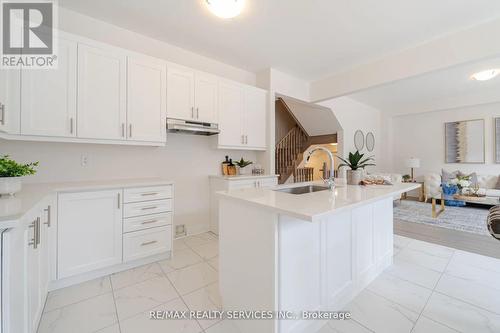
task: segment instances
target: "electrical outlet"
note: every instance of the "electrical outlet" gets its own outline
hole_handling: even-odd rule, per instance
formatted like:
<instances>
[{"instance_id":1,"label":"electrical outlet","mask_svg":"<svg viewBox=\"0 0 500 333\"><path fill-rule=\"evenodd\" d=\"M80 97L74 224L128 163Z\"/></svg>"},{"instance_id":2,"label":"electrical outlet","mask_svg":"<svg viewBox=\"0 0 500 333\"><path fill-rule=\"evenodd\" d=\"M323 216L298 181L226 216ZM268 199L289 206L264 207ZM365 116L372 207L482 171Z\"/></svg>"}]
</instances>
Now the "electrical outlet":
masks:
<instances>
[{"instance_id":1,"label":"electrical outlet","mask_svg":"<svg viewBox=\"0 0 500 333\"><path fill-rule=\"evenodd\" d=\"M82 167L86 167L88 164L88 156L86 155L81 155L81 165Z\"/></svg>"}]
</instances>

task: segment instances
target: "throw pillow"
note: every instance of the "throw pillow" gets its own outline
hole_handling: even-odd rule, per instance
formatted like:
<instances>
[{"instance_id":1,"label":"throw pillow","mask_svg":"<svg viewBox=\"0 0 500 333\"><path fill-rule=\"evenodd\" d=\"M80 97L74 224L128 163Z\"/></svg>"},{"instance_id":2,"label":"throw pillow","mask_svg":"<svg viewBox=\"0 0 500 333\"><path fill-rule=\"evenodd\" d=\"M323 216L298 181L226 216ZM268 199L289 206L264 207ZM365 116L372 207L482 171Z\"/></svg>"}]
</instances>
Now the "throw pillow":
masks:
<instances>
[{"instance_id":1,"label":"throw pillow","mask_svg":"<svg viewBox=\"0 0 500 333\"><path fill-rule=\"evenodd\" d=\"M474 172L470 174L465 174L461 172L459 172L459 176L465 176L469 177L471 183L471 187L472 186L478 183L478 178L476 172Z\"/></svg>"},{"instance_id":2,"label":"throw pillow","mask_svg":"<svg viewBox=\"0 0 500 333\"><path fill-rule=\"evenodd\" d=\"M457 178L457 177L460 173L460 171L458 170L451 172L445 171L447 170L442 169L442 176L441 176L443 184L444 183L448 182L451 180Z\"/></svg>"}]
</instances>

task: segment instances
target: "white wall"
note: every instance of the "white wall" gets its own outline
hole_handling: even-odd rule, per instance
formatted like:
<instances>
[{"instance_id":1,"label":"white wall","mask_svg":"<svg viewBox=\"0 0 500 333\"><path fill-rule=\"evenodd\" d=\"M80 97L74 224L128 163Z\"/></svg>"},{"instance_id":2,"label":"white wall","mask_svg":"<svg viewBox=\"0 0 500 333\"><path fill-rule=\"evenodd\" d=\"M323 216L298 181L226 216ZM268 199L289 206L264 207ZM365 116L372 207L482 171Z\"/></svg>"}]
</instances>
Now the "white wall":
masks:
<instances>
[{"instance_id":1,"label":"white wall","mask_svg":"<svg viewBox=\"0 0 500 333\"><path fill-rule=\"evenodd\" d=\"M383 161L380 157L380 153L382 149L381 136L380 134L381 130L380 126L381 118L380 111L372 107L366 105L348 97L341 97L322 102L318 104L331 108L342 128L342 132L339 136L338 150L340 155L347 156L349 152L355 152L354 139L354 134L358 129L363 131L365 135L369 132L373 132L375 139L375 147L373 152L368 152L365 146L361 153L364 153L368 156L374 155L377 166L368 168L369 171L380 170L385 171Z\"/></svg>"},{"instance_id":2,"label":"white wall","mask_svg":"<svg viewBox=\"0 0 500 333\"><path fill-rule=\"evenodd\" d=\"M72 181L98 180L159 177L175 181L175 224L186 224L190 233L196 233L208 230L209 224L209 182L208 175L213 174L220 174L220 164L227 154L235 160L242 157L255 161L255 152L227 151L214 149L217 138L168 133L168 146L159 148L151 147L57 143L24 142L0 140L0 154L9 154L15 159L23 162L36 161L40 162L37 175L26 177L25 181L30 183ZM88 164L85 168L81 166L81 160L82 154L88 156Z\"/></svg>"},{"instance_id":3,"label":"white wall","mask_svg":"<svg viewBox=\"0 0 500 333\"><path fill-rule=\"evenodd\" d=\"M500 103L495 103L440 111L433 111L424 113L393 117L393 155L394 171L402 173L409 173L409 169L405 167L405 159L413 156L421 159L421 167L416 170L416 175L421 177L427 173L440 173L442 168L453 171L458 169L467 172L476 172L480 174L487 174L500 175L500 164L494 164L494 141L493 118L500 116ZM444 127L444 123L472 119L485 119L485 164L445 164Z\"/></svg>"}]
</instances>

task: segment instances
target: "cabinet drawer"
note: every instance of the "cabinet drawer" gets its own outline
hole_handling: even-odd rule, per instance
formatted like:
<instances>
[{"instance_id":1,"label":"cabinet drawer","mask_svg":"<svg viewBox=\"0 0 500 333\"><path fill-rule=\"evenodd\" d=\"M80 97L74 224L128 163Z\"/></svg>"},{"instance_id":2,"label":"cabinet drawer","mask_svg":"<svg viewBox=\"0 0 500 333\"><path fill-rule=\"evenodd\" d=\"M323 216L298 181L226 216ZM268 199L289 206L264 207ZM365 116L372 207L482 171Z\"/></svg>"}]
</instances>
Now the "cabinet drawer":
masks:
<instances>
[{"instance_id":1,"label":"cabinet drawer","mask_svg":"<svg viewBox=\"0 0 500 333\"><path fill-rule=\"evenodd\" d=\"M138 217L128 218L123 220L123 233L125 233L157 227L164 226L172 224L172 213L165 213L161 214L150 215Z\"/></svg>"},{"instance_id":2,"label":"cabinet drawer","mask_svg":"<svg viewBox=\"0 0 500 333\"><path fill-rule=\"evenodd\" d=\"M163 227L159 227L128 233L123 235L123 261L126 262L153 255L166 252L171 250L171 226L167 226Z\"/></svg>"},{"instance_id":3,"label":"cabinet drawer","mask_svg":"<svg viewBox=\"0 0 500 333\"><path fill-rule=\"evenodd\" d=\"M172 202L170 198L165 200L158 200L142 202L134 203L130 203L124 204L124 215L123 213L124 218L134 217L139 216L155 214L168 212L172 210Z\"/></svg>"},{"instance_id":4,"label":"cabinet drawer","mask_svg":"<svg viewBox=\"0 0 500 333\"><path fill-rule=\"evenodd\" d=\"M124 203L138 202L145 201L154 200L167 199L172 198L172 188L171 184L166 186L158 186L135 188L128 188L124 189Z\"/></svg>"}]
</instances>

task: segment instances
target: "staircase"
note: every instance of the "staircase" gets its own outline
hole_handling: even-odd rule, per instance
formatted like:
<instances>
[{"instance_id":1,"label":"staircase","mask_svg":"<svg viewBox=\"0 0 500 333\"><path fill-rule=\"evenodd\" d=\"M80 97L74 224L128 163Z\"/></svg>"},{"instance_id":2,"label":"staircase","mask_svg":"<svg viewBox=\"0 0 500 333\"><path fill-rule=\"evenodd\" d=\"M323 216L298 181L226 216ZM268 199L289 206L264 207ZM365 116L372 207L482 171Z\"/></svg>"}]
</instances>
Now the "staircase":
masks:
<instances>
[{"instance_id":1,"label":"staircase","mask_svg":"<svg viewBox=\"0 0 500 333\"><path fill-rule=\"evenodd\" d=\"M283 131L284 135L276 144L275 151L275 160L276 172L279 176L278 180L279 184L284 184L293 174L294 178L294 182L309 181L313 180L314 169L307 167L299 167L303 159L303 154L311 145L322 144L337 142L337 134L310 136L298 121L293 114L286 103L282 98L278 98L276 101L278 107L286 113L286 117L281 117L287 126L288 131Z\"/></svg>"},{"instance_id":2,"label":"staircase","mask_svg":"<svg viewBox=\"0 0 500 333\"><path fill-rule=\"evenodd\" d=\"M302 155L308 147L307 144L309 138L307 134L299 125L295 125L276 145L275 153L276 155L276 171L279 176L279 183L282 184L292 175L302 159Z\"/></svg>"}]
</instances>

